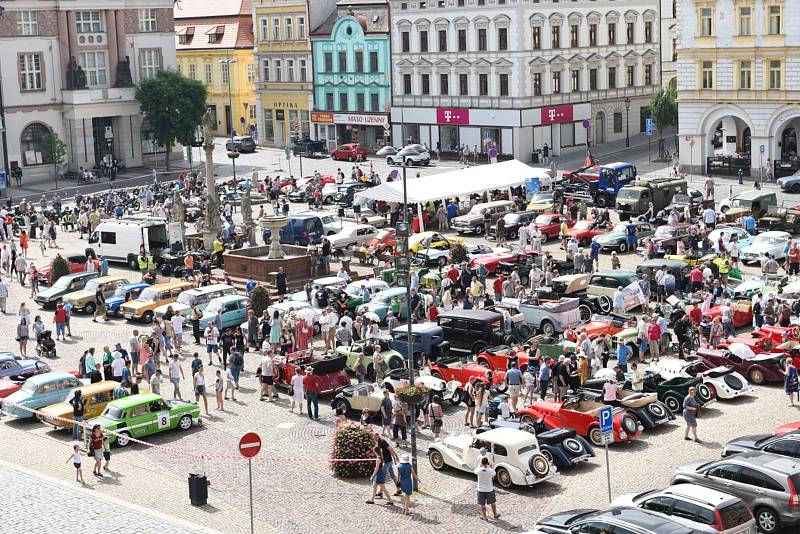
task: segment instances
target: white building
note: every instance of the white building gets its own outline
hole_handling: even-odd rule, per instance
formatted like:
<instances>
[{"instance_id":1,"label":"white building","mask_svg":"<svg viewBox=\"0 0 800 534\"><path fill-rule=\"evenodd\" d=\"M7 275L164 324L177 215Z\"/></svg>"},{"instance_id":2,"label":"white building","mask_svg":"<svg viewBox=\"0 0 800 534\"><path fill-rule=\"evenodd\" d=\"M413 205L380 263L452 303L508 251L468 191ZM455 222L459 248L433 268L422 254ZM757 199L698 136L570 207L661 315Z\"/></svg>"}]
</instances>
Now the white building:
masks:
<instances>
[{"instance_id":1,"label":"white building","mask_svg":"<svg viewBox=\"0 0 800 534\"><path fill-rule=\"evenodd\" d=\"M676 84L677 34L677 4L678 0L660 0L660 24L661 30L660 34L662 37L660 41L661 55L661 72L662 82L665 87Z\"/></svg>"},{"instance_id":2,"label":"white building","mask_svg":"<svg viewBox=\"0 0 800 534\"><path fill-rule=\"evenodd\" d=\"M152 75L161 67L175 67L175 44L172 0L125 0L113 2L115 9L108 9L108 3L100 0L74 0L67 4L57 0L17 0L3 3L4 11L0 17L0 74L5 111L6 138L9 166L21 166L26 179L51 175L53 170L42 150L42 138L49 131L55 131L66 144L68 168L93 167L107 154L111 154L128 167L142 166L159 147L150 142L135 95L135 85L144 77Z\"/></svg>"},{"instance_id":3,"label":"white building","mask_svg":"<svg viewBox=\"0 0 800 534\"><path fill-rule=\"evenodd\" d=\"M800 126L800 34L800 0L765 1L761 0L745 0L734 2L726 0L707 1L681 0L678 9L678 56L679 134L681 164L695 172L706 172L735 174L738 168L756 175L762 167L783 161L783 172L791 173L800 167L797 157L797 131Z\"/></svg>"},{"instance_id":4,"label":"white building","mask_svg":"<svg viewBox=\"0 0 800 534\"><path fill-rule=\"evenodd\" d=\"M556 156L564 151L586 149L587 139L592 146L644 131L645 109L653 92L660 86L659 0L629 0L625 2L567 2L523 0L430 0L426 1L392 1L393 105L391 112L393 143L401 144L410 138L453 154L461 144L478 145L482 153L487 154L489 138L501 155L531 162L533 153L547 143Z\"/></svg>"}]
</instances>

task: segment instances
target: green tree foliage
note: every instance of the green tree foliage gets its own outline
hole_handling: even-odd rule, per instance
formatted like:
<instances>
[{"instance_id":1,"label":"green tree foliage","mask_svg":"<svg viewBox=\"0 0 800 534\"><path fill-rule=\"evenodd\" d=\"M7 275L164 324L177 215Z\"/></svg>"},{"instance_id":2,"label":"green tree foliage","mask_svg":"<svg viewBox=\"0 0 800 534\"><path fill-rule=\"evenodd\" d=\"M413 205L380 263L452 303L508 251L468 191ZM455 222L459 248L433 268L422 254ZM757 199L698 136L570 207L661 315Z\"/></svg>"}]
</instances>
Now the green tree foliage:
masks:
<instances>
[{"instance_id":1,"label":"green tree foliage","mask_svg":"<svg viewBox=\"0 0 800 534\"><path fill-rule=\"evenodd\" d=\"M199 81L190 79L175 71L169 70L161 70L155 76L142 80L136 89L136 97L140 104L140 109L147 117L152 129L154 141L166 148L167 155L166 167L169 171L169 156L172 148L176 142L187 146L193 141L197 127L201 124L206 108L207 88Z\"/></svg>"},{"instance_id":2,"label":"green tree foliage","mask_svg":"<svg viewBox=\"0 0 800 534\"><path fill-rule=\"evenodd\" d=\"M664 154L664 144L663 133L664 129L677 125L678 117L678 113L677 92L675 87L669 86L668 88L660 90L652 95L649 107L650 117L653 119L654 125L658 130L659 134L659 154Z\"/></svg>"},{"instance_id":3,"label":"green tree foliage","mask_svg":"<svg viewBox=\"0 0 800 534\"><path fill-rule=\"evenodd\" d=\"M458 243L451 245L451 255L452 263L458 265L463 262L469 260L467 248L463 244Z\"/></svg>"},{"instance_id":4,"label":"green tree foliage","mask_svg":"<svg viewBox=\"0 0 800 534\"><path fill-rule=\"evenodd\" d=\"M51 287L60 277L70 274L68 262L61 256L59 255L52 260L51 265L51 278L50 283Z\"/></svg>"},{"instance_id":5,"label":"green tree foliage","mask_svg":"<svg viewBox=\"0 0 800 534\"><path fill-rule=\"evenodd\" d=\"M45 161L54 165L54 174L56 178L56 190L58 187L57 179L58 177L58 165L62 163L66 155L66 145L54 131L49 131L42 139L42 150Z\"/></svg>"},{"instance_id":6,"label":"green tree foliage","mask_svg":"<svg viewBox=\"0 0 800 534\"><path fill-rule=\"evenodd\" d=\"M269 292L266 287L259 285L252 291L250 298L250 307L254 312L256 317L261 317L263 312L270 304L270 297Z\"/></svg>"}]
</instances>

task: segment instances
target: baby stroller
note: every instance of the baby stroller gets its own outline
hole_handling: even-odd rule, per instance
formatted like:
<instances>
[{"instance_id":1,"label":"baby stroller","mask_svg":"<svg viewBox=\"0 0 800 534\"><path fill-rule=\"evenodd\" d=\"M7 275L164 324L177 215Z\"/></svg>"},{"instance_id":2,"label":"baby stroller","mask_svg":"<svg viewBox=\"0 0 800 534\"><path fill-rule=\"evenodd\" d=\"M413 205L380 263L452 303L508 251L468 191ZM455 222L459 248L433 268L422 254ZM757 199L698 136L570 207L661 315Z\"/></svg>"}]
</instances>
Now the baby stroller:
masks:
<instances>
[{"instance_id":1,"label":"baby stroller","mask_svg":"<svg viewBox=\"0 0 800 534\"><path fill-rule=\"evenodd\" d=\"M40 333L37 339L36 353L38 357L56 358L56 344L52 337L52 331L46 330Z\"/></svg>"}]
</instances>

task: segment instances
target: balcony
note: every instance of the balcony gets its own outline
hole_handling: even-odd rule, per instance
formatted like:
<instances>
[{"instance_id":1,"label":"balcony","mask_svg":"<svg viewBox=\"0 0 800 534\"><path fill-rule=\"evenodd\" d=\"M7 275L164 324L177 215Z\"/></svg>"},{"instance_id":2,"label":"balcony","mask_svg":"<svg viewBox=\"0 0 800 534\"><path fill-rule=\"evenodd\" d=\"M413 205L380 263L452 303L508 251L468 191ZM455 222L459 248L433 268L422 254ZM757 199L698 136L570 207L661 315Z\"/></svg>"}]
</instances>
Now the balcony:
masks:
<instances>
[{"instance_id":1,"label":"balcony","mask_svg":"<svg viewBox=\"0 0 800 534\"><path fill-rule=\"evenodd\" d=\"M128 88L101 88L73 90L62 90L63 103L66 105L72 105L76 106L92 104L107 103L115 103L135 101L135 97L136 87Z\"/></svg>"}]
</instances>

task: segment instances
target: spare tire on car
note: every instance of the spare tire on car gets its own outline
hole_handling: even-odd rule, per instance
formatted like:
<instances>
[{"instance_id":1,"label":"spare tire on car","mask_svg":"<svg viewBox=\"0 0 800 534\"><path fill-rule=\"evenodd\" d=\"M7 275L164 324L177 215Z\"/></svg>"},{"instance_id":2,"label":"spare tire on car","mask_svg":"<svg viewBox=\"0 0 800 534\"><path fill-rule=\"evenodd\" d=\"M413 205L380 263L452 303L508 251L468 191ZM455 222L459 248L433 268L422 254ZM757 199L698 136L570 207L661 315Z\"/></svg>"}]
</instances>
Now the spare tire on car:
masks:
<instances>
[{"instance_id":1,"label":"spare tire on car","mask_svg":"<svg viewBox=\"0 0 800 534\"><path fill-rule=\"evenodd\" d=\"M550 470L550 464L545 456L541 454L534 454L529 460L529 467L532 473L538 478L542 478L548 474Z\"/></svg>"}]
</instances>

